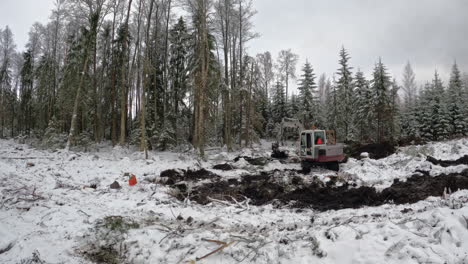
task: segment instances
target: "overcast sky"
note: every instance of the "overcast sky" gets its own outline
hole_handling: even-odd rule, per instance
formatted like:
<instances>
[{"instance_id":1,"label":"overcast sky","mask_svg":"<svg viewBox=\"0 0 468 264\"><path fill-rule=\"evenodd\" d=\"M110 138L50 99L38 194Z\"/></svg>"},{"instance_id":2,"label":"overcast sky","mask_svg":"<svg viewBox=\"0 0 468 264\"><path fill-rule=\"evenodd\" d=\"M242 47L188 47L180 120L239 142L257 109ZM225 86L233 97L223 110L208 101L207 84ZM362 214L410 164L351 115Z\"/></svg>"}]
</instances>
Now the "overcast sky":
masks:
<instances>
[{"instance_id":1,"label":"overcast sky","mask_svg":"<svg viewBox=\"0 0 468 264\"><path fill-rule=\"evenodd\" d=\"M381 57L391 74L400 82L404 64L409 60L412 64L419 84L431 79L436 68L444 80L448 79L451 66L456 59L462 71L468 72L468 0L296 0L254 0L254 5L258 12L254 19L255 29L262 36L250 42L248 46L251 54L270 50L275 57L281 49L291 49L300 56L299 70L307 58L319 75L324 72L331 77L338 67L338 51L343 44L351 56L351 64L355 69L360 68L369 76L376 61ZM19 49L23 49L30 26L36 21L46 23L55 0L0 0L0 27L11 26Z\"/></svg>"}]
</instances>

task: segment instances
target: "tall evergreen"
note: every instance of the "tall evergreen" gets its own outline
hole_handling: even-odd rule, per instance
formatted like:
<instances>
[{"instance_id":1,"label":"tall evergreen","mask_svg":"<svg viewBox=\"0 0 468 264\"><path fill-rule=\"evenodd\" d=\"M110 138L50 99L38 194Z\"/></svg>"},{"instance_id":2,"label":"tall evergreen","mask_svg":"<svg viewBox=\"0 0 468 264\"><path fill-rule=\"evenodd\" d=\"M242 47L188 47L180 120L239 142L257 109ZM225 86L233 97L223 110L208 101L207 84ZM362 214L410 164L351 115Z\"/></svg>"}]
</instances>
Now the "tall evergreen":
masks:
<instances>
[{"instance_id":1,"label":"tall evergreen","mask_svg":"<svg viewBox=\"0 0 468 264\"><path fill-rule=\"evenodd\" d=\"M466 116L467 118L468 113L467 109L468 105L464 99L463 82L462 84L461 74L456 63L455 63L452 68L450 79L447 92L447 97L448 103L447 105L450 123L450 131L451 135L463 135L467 133L468 127L467 121Z\"/></svg>"},{"instance_id":2,"label":"tall evergreen","mask_svg":"<svg viewBox=\"0 0 468 264\"><path fill-rule=\"evenodd\" d=\"M272 114L274 122L277 123L281 122L284 117L287 117L287 109L285 96L285 89L281 82L277 81L275 86L274 89L273 101L272 106Z\"/></svg>"},{"instance_id":3,"label":"tall evergreen","mask_svg":"<svg viewBox=\"0 0 468 264\"><path fill-rule=\"evenodd\" d=\"M339 112L338 105L338 95L336 87L337 86L328 81L327 82L325 90L325 99L324 114L326 121L326 126L328 129L335 130L336 132L337 126L337 116Z\"/></svg>"},{"instance_id":4,"label":"tall evergreen","mask_svg":"<svg viewBox=\"0 0 468 264\"><path fill-rule=\"evenodd\" d=\"M356 135L356 140L362 142L369 141L370 132L371 128L370 124L373 117L372 100L372 95L370 90L368 81L366 80L362 71L358 70L356 74L354 83L355 87L355 99L354 103L355 107L354 116L353 115L354 125L353 129Z\"/></svg>"},{"instance_id":5,"label":"tall evergreen","mask_svg":"<svg viewBox=\"0 0 468 264\"><path fill-rule=\"evenodd\" d=\"M24 60L21 71L21 78L20 101L20 116L19 129L24 131L29 135L32 125L32 121L33 115L32 108L33 104L32 99L33 86L34 76L34 68L32 55L30 49L23 54L23 60Z\"/></svg>"},{"instance_id":6,"label":"tall evergreen","mask_svg":"<svg viewBox=\"0 0 468 264\"><path fill-rule=\"evenodd\" d=\"M392 83L391 88L389 92L389 113L390 117L389 124L390 127L389 132L389 139L393 142L399 138L400 136L401 131L400 116L400 108L399 110L400 101L398 93L399 93L400 87L397 83L398 82L394 79Z\"/></svg>"},{"instance_id":7,"label":"tall evergreen","mask_svg":"<svg viewBox=\"0 0 468 264\"><path fill-rule=\"evenodd\" d=\"M317 107L317 101L315 96L317 87L315 81L315 75L312 67L309 62L306 62L302 70L303 72L298 89L299 91L299 117L301 121L305 127L309 127L312 123L316 122L318 118Z\"/></svg>"},{"instance_id":8,"label":"tall evergreen","mask_svg":"<svg viewBox=\"0 0 468 264\"><path fill-rule=\"evenodd\" d=\"M340 52L340 58L339 62L340 66L336 74L338 78L337 82L335 84L337 90L338 108L337 122L338 128L337 133L339 137L346 142L352 138L352 115L354 108L354 93L352 75L352 67L349 66L350 57L343 46Z\"/></svg>"},{"instance_id":9,"label":"tall evergreen","mask_svg":"<svg viewBox=\"0 0 468 264\"><path fill-rule=\"evenodd\" d=\"M387 72L386 68L382 62L380 58L374 69L373 76L373 80L371 81L371 85L373 101L373 109L375 116L375 133L376 137L375 140L380 143L389 139L389 131L391 119L390 118L390 101L389 92L391 84L390 77Z\"/></svg>"},{"instance_id":10,"label":"tall evergreen","mask_svg":"<svg viewBox=\"0 0 468 264\"><path fill-rule=\"evenodd\" d=\"M443 84L437 72L435 72L433 80L431 84L427 83L421 95L419 107L421 108L419 116L420 124L420 131L421 137L427 140L437 140L446 139L450 133L450 119L445 98L446 94Z\"/></svg>"}]
</instances>

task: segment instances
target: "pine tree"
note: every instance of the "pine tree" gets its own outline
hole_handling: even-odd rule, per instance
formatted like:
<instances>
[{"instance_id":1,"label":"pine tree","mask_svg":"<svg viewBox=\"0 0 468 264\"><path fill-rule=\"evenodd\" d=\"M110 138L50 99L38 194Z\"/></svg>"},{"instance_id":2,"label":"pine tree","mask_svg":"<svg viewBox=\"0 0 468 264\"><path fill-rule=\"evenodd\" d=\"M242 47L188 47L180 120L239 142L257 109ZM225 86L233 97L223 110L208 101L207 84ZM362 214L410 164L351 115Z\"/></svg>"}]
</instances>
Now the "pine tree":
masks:
<instances>
[{"instance_id":1,"label":"pine tree","mask_svg":"<svg viewBox=\"0 0 468 264\"><path fill-rule=\"evenodd\" d=\"M450 119L450 134L453 136L465 135L468 131L468 126L466 117L468 113L466 109L467 105L464 99L463 85L460 72L456 63L452 66L452 70L448 88L447 92L448 105L448 112Z\"/></svg>"},{"instance_id":2,"label":"pine tree","mask_svg":"<svg viewBox=\"0 0 468 264\"><path fill-rule=\"evenodd\" d=\"M313 71L312 67L309 62L306 62L302 70L303 72L298 89L299 91L299 98L298 102L299 118L304 126L308 127L317 120L317 103L314 94L316 94L316 90L315 75Z\"/></svg>"},{"instance_id":3,"label":"pine tree","mask_svg":"<svg viewBox=\"0 0 468 264\"><path fill-rule=\"evenodd\" d=\"M351 132L352 122L352 115L354 108L353 104L355 100L354 97L352 75L351 70L353 69L349 65L350 57L343 46L340 52L340 58L339 62L340 66L337 73L338 79L335 85L337 90L338 108L337 124L338 126L337 134L339 138L340 138L346 142L352 138Z\"/></svg>"}]
</instances>

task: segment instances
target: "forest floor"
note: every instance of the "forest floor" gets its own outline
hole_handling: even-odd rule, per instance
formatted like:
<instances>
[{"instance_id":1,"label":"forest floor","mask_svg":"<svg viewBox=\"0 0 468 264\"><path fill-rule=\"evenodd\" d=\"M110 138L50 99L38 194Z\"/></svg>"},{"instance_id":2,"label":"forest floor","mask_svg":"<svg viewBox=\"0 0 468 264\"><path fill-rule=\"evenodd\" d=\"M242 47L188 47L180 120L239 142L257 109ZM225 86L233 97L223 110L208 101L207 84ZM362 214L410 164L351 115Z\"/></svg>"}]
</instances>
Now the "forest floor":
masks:
<instances>
[{"instance_id":1,"label":"forest floor","mask_svg":"<svg viewBox=\"0 0 468 264\"><path fill-rule=\"evenodd\" d=\"M317 168L306 174L302 172L295 156L283 160L271 159L270 142L263 142L251 149L228 153L218 149L208 151L206 160L201 160L191 153L149 152L149 158L145 159L143 154L129 149L104 145L95 146L90 152L74 152L41 150L9 140L0 140L0 263L286 263L468 263L468 138L399 148L395 154L379 159L349 159L338 172ZM138 184L129 187L128 180L131 174L137 175Z\"/></svg>"}]
</instances>

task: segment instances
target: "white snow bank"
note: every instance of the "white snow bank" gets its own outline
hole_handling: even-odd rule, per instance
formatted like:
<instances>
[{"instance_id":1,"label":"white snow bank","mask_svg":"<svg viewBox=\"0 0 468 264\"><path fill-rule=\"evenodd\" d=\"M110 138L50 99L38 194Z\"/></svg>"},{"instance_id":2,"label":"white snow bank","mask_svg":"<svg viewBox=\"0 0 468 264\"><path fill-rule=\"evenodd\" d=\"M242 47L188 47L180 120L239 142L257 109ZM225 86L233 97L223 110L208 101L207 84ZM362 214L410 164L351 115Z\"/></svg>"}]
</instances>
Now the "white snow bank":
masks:
<instances>
[{"instance_id":1,"label":"white snow bank","mask_svg":"<svg viewBox=\"0 0 468 264\"><path fill-rule=\"evenodd\" d=\"M278 209L271 205L256 207L245 202L213 203L201 206L190 201L181 202L172 197L168 187L151 183L165 169L210 168L215 164L232 163L232 159L242 153L213 155L206 163L188 154L149 152L150 160L144 160L141 154L119 148L114 150L110 147L89 153L80 153L60 151L54 152L33 149L10 141L0 140L0 157L14 157L22 159L0 159L0 248L14 241L14 247L0 255L0 263L20 263L37 252L45 263L92 263L80 252L96 234L96 224L108 216L120 216L134 220L140 226L130 230L119 240L123 255L128 263L186 263L211 252L220 246L205 239L234 242L221 251L195 263L325 263L468 263L468 191L464 190L443 197L433 198L410 205L387 205L335 211L319 212L307 209ZM430 170L432 174L461 170L463 166L444 168L426 162L424 156L402 152L380 160L349 160L340 173L364 185L386 186L396 178L405 178L417 169ZM269 170L285 170L299 165L273 162L263 168ZM324 180L335 173L322 169L314 170L305 178L316 176ZM466 141L458 140L458 152L449 152L452 158L468 154L464 146ZM241 169L216 173L229 178L251 172ZM137 186L129 186L125 172L136 174L138 181ZM117 180L123 187L119 190L110 190L108 185ZM446 142L439 149L450 150L451 142ZM246 154L269 153L260 149ZM274 177L285 177L279 171ZM442 153L435 153L435 158L441 158ZM97 184L96 189L90 188L90 184ZM248 166L244 161L237 165ZM30 161L35 166L25 166Z\"/></svg>"}]
</instances>

